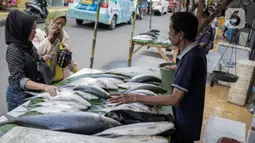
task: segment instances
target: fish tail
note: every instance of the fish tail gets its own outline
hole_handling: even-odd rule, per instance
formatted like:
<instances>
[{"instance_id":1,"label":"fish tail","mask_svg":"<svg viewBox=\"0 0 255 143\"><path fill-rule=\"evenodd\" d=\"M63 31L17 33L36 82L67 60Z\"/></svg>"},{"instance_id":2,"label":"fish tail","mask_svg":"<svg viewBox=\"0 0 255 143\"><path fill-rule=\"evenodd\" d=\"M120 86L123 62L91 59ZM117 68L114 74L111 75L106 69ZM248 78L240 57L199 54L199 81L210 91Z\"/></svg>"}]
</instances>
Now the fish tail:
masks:
<instances>
[{"instance_id":1,"label":"fish tail","mask_svg":"<svg viewBox=\"0 0 255 143\"><path fill-rule=\"evenodd\" d=\"M7 119L7 121L0 122L0 125L5 125L6 124L13 123L16 119L16 118L6 113L7 114L2 115L5 116Z\"/></svg>"}]
</instances>

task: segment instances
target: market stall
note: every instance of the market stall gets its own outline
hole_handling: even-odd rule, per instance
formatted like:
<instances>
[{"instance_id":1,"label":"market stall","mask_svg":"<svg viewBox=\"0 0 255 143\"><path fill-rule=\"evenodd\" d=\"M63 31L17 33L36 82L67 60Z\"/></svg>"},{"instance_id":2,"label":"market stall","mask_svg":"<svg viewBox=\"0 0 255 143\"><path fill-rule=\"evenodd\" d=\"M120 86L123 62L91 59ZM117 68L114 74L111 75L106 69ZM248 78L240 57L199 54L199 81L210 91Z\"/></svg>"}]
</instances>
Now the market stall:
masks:
<instances>
[{"instance_id":1,"label":"market stall","mask_svg":"<svg viewBox=\"0 0 255 143\"><path fill-rule=\"evenodd\" d=\"M163 49L173 49L173 47L171 43L168 39L168 35L162 35L159 30L154 29L153 30L151 26L153 10L152 12L152 1L150 1L150 17L149 30L144 32L145 33L140 33L140 34L134 37L134 31L135 27L136 15L134 17L132 30L131 35L129 53L128 60L128 64L129 68L131 66L132 56L138 51L144 47L151 48L149 47L153 47L157 48L158 51L162 58L167 61L170 62L170 61L166 54L165 54ZM138 9L138 3L137 1L136 10L137 11ZM135 48L136 46L140 46L136 49Z\"/></svg>"},{"instance_id":2,"label":"market stall","mask_svg":"<svg viewBox=\"0 0 255 143\"><path fill-rule=\"evenodd\" d=\"M159 94L164 94L168 91L158 85L161 81L160 76L159 69L147 67L133 67L129 68L120 68L104 71L86 68L81 70L65 80L56 84L59 87L60 91L57 96L51 97L46 93L34 94L34 97L29 99L29 100L6 115L0 118L0 132L7 133L10 131L15 132L20 132L20 130L26 130L28 129L18 128L13 131L11 129L17 125L21 126L44 129L48 130L65 132L77 134L88 135L96 140L98 136L100 139L113 138L117 136L121 136L124 138L132 139L132 136L137 135L138 131L144 130L146 132L140 132L140 137L145 138L149 136L158 141L163 143L168 142L168 138L174 130L173 118L171 114L171 107L166 108L157 106L151 106L139 103L125 104L117 106L109 103L107 99L111 93L120 93L141 94L147 96L156 96ZM8 119L10 121L7 125L2 123ZM132 128L134 132L128 132L127 128ZM76 124L85 126L80 128ZM125 132L118 132L123 128ZM39 118L40 122L33 122L34 120L38 121ZM149 130L153 128L153 132ZM10 134L6 134L6 136L10 136ZM155 137L157 136L162 136L159 138ZM141 126L137 128L138 124ZM2 136L6 139L5 135Z\"/></svg>"}]
</instances>

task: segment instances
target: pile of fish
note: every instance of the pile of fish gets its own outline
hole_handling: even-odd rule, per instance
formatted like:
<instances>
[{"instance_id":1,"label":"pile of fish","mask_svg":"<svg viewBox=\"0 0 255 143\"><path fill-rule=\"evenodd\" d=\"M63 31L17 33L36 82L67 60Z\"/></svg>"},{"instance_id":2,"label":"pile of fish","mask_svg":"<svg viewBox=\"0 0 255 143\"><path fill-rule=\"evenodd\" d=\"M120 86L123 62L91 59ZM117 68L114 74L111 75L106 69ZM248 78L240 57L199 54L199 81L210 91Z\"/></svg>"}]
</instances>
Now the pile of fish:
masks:
<instances>
[{"instance_id":1,"label":"pile of fish","mask_svg":"<svg viewBox=\"0 0 255 143\"><path fill-rule=\"evenodd\" d=\"M168 37L170 36L166 35L160 34L160 31L156 29L150 29L145 32L133 37L133 40L139 42L152 42L152 41L156 43L163 44L171 45L171 42Z\"/></svg>"},{"instance_id":2,"label":"pile of fish","mask_svg":"<svg viewBox=\"0 0 255 143\"><path fill-rule=\"evenodd\" d=\"M112 110L127 109L140 112L148 112L157 113L155 107L150 107L141 103L124 104L122 105L116 106L107 102L108 97L111 93L134 94L149 96L156 96L159 94L168 92L167 90L159 86L161 82L158 69L144 68L133 67L131 68L120 68L114 69L107 71L102 71L90 69L86 70L84 69L81 71L85 74L78 74L74 76L81 76L71 81L65 85L59 87L60 91L56 96L52 97L47 93L43 93L31 98L34 100L40 100L44 101L34 104L30 104L27 106L23 106L30 111L34 111L43 114L51 114L73 112L80 112L84 111L93 112L101 112L106 113L112 111ZM101 104L96 106L90 104L96 100L100 100ZM93 109L89 109L93 106Z\"/></svg>"},{"instance_id":3,"label":"pile of fish","mask_svg":"<svg viewBox=\"0 0 255 143\"><path fill-rule=\"evenodd\" d=\"M115 120L104 116L104 114L109 112L115 110L130 110L140 112L157 113L157 107L143 104L138 102L130 104L125 104L119 105L108 103L107 100L112 93L133 94L147 96L158 96L158 94L163 94L167 92L167 90L159 86L161 82L158 69L133 67L131 68L120 68L104 71L89 69L82 69L83 74L79 73L69 78L69 82L65 85L59 86L59 91L56 96L51 96L47 93L42 93L28 99L39 102L37 102L24 106L27 110L26 112L34 111L43 114L41 115L34 115L15 118L9 117L7 123L15 123L19 125L30 127L47 129L57 131L64 131L68 132L88 135L105 136L117 137L126 136L123 138L130 136L135 136L139 139L139 136L150 136L159 134L173 128L173 123L169 122L160 122L140 123L122 126L121 123ZM105 113L100 116L99 112Z\"/></svg>"},{"instance_id":4,"label":"pile of fish","mask_svg":"<svg viewBox=\"0 0 255 143\"><path fill-rule=\"evenodd\" d=\"M149 41L153 41L153 40L157 39L160 31L156 29L150 29L146 31L147 32L142 33L137 36L133 37L133 40Z\"/></svg>"}]
</instances>

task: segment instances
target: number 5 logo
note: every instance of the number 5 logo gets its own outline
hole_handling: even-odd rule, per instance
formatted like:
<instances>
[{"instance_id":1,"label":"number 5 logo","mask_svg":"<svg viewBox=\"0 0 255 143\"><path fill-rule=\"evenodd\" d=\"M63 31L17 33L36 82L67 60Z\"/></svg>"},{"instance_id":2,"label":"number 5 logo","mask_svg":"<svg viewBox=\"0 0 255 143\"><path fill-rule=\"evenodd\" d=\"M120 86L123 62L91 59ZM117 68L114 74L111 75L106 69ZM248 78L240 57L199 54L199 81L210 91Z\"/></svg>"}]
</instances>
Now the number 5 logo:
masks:
<instances>
[{"instance_id":1,"label":"number 5 logo","mask_svg":"<svg viewBox=\"0 0 255 143\"><path fill-rule=\"evenodd\" d=\"M227 28L234 29L239 29L244 28L246 22L245 19L245 13L244 9L240 8L228 8L225 12L225 25Z\"/></svg>"}]
</instances>

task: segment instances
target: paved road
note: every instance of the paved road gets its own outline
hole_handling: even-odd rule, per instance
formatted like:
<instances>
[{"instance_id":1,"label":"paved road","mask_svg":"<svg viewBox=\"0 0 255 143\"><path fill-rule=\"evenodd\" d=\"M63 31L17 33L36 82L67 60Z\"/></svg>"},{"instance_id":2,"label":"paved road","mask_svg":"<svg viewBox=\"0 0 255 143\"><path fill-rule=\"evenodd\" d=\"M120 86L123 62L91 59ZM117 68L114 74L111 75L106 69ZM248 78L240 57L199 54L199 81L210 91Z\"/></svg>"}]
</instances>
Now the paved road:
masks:
<instances>
[{"instance_id":1,"label":"paved road","mask_svg":"<svg viewBox=\"0 0 255 143\"><path fill-rule=\"evenodd\" d=\"M117 64L126 62L128 55L129 46L129 42L132 26L127 24L123 24L118 26L115 30L111 31L107 30L104 25L99 25L98 37L97 40L95 56L94 64L94 68L110 68L106 65L113 65L112 62ZM68 19L68 24L66 28L67 32L71 38L72 42L72 49L74 54L74 58L77 64L79 69L89 67L89 63L93 36L93 27L94 29L93 23L90 23L79 26L76 25L75 20ZM6 112L5 93L6 88L8 83L7 80L9 75L6 62L5 61L5 56L6 48L4 34L4 27L0 27L0 66L1 64L0 73L0 115ZM162 33L167 34L168 32L170 14L160 16L153 16L152 28L160 29ZM149 16L146 16L144 20L136 20L136 28L135 33L138 34L148 29L149 25Z\"/></svg>"}]
</instances>

